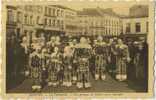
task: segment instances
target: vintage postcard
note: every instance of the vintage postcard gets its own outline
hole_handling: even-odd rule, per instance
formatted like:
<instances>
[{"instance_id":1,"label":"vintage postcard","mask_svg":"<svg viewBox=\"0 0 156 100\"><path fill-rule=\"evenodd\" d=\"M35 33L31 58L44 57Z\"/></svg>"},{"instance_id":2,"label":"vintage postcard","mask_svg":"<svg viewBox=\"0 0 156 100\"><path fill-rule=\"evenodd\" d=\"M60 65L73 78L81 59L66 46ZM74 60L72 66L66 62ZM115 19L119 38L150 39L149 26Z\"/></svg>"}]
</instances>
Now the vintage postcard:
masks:
<instances>
[{"instance_id":1,"label":"vintage postcard","mask_svg":"<svg viewBox=\"0 0 156 100\"><path fill-rule=\"evenodd\" d=\"M155 34L154 27L154 11L155 13L154 5L154 1L142 0L123 1L123 0L114 1L104 0L43 0L4 0L2 3L2 9L1 13L2 17L2 23L1 21L2 29L1 35L2 41L2 52L1 83L1 95L7 99L14 98L52 98L50 99L59 98L138 98L142 98L153 97L154 91L154 38Z\"/></svg>"}]
</instances>

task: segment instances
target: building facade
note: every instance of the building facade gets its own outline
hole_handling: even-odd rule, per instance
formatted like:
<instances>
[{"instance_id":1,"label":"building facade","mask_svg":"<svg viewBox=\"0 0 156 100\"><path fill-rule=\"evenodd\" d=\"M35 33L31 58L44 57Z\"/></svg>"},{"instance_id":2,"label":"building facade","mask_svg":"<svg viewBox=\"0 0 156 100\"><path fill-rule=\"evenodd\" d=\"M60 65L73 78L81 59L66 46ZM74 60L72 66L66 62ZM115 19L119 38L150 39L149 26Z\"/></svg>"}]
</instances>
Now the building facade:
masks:
<instances>
[{"instance_id":1,"label":"building facade","mask_svg":"<svg viewBox=\"0 0 156 100\"><path fill-rule=\"evenodd\" d=\"M17 23L17 19L16 21L17 13L17 8L13 6L9 6L5 7L7 8L7 13L6 26L6 34L7 32L6 36L8 41L11 37L11 36L16 35L18 34L16 34L17 32L16 33L17 29L16 31Z\"/></svg>"},{"instance_id":2,"label":"building facade","mask_svg":"<svg viewBox=\"0 0 156 100\"><path fill-rule=\"evenodd\" d=\"M136 18L130 17L128 18L124 18L123 21L123 33L126 34L144 34L148 33L148 23L149 25L148 21L148 17L142 17Z\"/></svg>"},{"instance_id":3,"label":"building facade","mask_svg":"<svg viewBox=\"0 0 156 100\"><path fill-rule=\"evenodd\" d=\"M75 10L67 8L65 8L65 20L64 18L65 22L65 31L66 35L76 35L78 32L77 17L77 14Z\"/></svg>"},{"instance_id":4,"label":"building facade","mask_svg":"<svg viewBox=\"0 0 156 100\"><path fill-rule=\"evenodd\" d=\"M21 19L23 19L23 20L19 25L20 28L21 26L21 35L26 36L28 41L29 41L29 45L31 41L34 41L32 40L36 37L38 37L38 31L43 29L43 17L42 19L43 13L43 7L41 6L36 6L26 5L24 6L19 6L22 8L18 10L22 11L20 12L23 13ZM20 18L19 16L18 18Z\"/></svg>"},{"instance_id":5,"label":"building facade","mask_svg":"<svg viewBox=\"0 0 156 100\"><path fill-rule=\"evenodd\" d=\"M148 16L148 6L144 5L134 5L136 6L132 6L130 9L129 16L127 16L122 18L123 22L123 33L126 34L147 34L148 32L149 25Z\"/></svg>"},{"instance_id":6,"label":"building facade","mask_svg":"<svg viewBox=\"0 0 156 100\"><path fill-rule=\"evenodd\" d=\"M95 35L112 36L116 36L120 35L121 31L122 31L121 28L122 25L120 17L115 14L112 10L113 9L106 9L96 8L92 9L94 8L91 8L87 9L83 9L83 11L77 13L80 15L78 15L79 19L80 25L83 26L82 32L81 32L82 34L91 35Z\"/></svg>"},{"instance_id":7,"label":"building facade","mask_svg":"<svg viewBox=\"0 0 156 100\"><path fill-rule=\"evenodd\" d=\"M34 38L39 37L43 34L47 37L50 35L57 35L65 32L65 22L64 18L65 16L64 14L65 10L59 6L53 5L54 6L48 5L49 6L29 5L25 5L23 6L7 6L7 20L6 25L7 35L17 34L16 35L17 37L21 37L26 36L27 38L28 44L33 41ZM9 37L11 36L6 36Z\"/></svg>"},{"instance_id":8,"label":"building facade","mask_svg":"<svg viewBox=\"0 0 156 100\"><path fill-rule=\"evenodd\" d=\"M123 34L130 34L128 33L135 34L144 34L148 33L148 6L141 5L135 5L130 8L129 15L125 17L126 16L122 17L116 14L113 10L109 8L108 9L98 8L100 7L94 8L86 8L80 11L78 11L59 5L46 5L42 6L38 5L34 5L14 6L9 6L9 5L5 8L7 8L7 19L6 26L7 30L7 35L8 39L13 34L19 37L26 36L29 45L32 40L33 42L33 38L38 37L42 34L48 39L53 35L84 35L93 36L97 35L110 36L118 36L122 33Z\"/></svg>"},{"instance_id":9,"label":"building facade","mask_svg":"<svg viewBox=\"0 0 156 100\"><path fill-rule=\"evenodd\" d=\"M50 5L48 6L44 6L44 29L46 34L50 36L52 35L56 35L63 34L65 29L64 18L65 17L64 13L64 9L59 6L55 5Z\"/></svg>"}]
</instances>

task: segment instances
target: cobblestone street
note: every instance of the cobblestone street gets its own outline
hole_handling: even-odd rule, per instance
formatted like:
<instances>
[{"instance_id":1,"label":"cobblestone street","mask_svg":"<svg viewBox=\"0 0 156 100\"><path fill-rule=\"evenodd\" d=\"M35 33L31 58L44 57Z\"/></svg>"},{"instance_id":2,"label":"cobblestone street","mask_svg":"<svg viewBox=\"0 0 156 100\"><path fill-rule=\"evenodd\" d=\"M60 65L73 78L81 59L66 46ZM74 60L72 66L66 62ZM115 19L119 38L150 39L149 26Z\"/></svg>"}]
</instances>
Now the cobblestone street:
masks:
<instances>
[{"instance_id":1,"label":"cobblestone street","mask_svg":"<svg viewBox=\"0 0 156 100\"><path fill-rule=\"evenodd\" d=\"M85 92L108 92L106 93L111 92L138 92L142 91L143 93L143 88L141 86L137 85L130 81L124 82L120 82L116 80L114 80L111 76L107 74L107 77L105 81L97 80L99 81L97 81L92 78L91 79L92 87L87 89L78 89L74 84L72 87L68 87L60 86L53 88L55 87L50 87L46 86L43 88L41 92L48 93L53 92L57 93L72 92L72 93L75 92L82 92L80 93ZM17 87L7 91L9 93L32 93L31 87L32 83L32 80L31 79L27 79L23 81L23 83L18 86Z\"/></svg>"}]
</instances>

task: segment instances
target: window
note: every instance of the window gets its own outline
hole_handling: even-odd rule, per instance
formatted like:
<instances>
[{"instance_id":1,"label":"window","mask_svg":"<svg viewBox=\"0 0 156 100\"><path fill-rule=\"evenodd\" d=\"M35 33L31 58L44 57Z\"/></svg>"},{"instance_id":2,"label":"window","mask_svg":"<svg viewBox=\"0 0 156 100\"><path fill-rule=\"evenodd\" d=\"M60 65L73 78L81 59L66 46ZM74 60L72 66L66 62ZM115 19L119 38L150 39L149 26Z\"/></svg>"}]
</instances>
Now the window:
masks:
<instances>
[{"instance_id":1,"label":"window","mask_svg":"<svg viewBox=\"0 0 156 100\"><path fill-rule=\"evenodd\" d=\"M141 27L140 23L136 23L135 28L136 26L136 32L140 32L141 31Z\"/></svg>"},{"instance_id":2,"label":"window","mask_svg":"<svg viewBox=\"0 0 156 100\"><path fill-rule=\"evenodd\" d=\"M108 28L106 28L106 35L108 35Z\"/></svg>"},{"instance_id":3,"label":"window","mask_svg":"<svg viewBox=\"0 0 156 100\"><path fill-rule=\"evenodd\" d=\"M17 28L17 36L19 39L20 33L20 28Z\"/></svg>"},{"instance_id":4,"label":"window","mask_svg":"<svg viewBox=\"0 0 156 100\"><path fill-rule=\"evenodd\" d=\"M33 16L30 16L30 25L34 24L33 23Z\"/></svg>"},{"instance_id":5,"label":"window","mask_svg":"<svg viewBox=\"0 0 156 100\"><path fill-rule=\"evenodd\" d=\"M57 20L57 26L60 26L60 22L61 21Z\"/></svg>"},{"instance_id":6,"label":"window","mask_svg":"<svg viewBox=\"0 0 156 100\"><path fill-rule=\"evenodd\" d=\"M47 15L47 9L49 8L45 7L45 15Z\"/></svg>"},{"instance_id":7,"label":"window","mask_svg":"<svg viewBox=\"0 0 156 100\"><path fill-rule=\"evenodd\" d=\"M57 16L59 16L59 10L57 10Z\"/></svg>"},{"instance_id":8,"label":"window","mask_svg":"<svg viewBox=\"0 0 156 100\"><path fill-rule=\"evenodd\" d=\"M39 24L40 17L38 15L37 18L36 23Z\"/></svg>"},{"instance_id":9,"label":"window","mask_svg":"<svg viewBox=\"0 0 156 100\"><path fill-rule=\"evenodd\" d=\"M42 11L42 7L40 6L37 7L38 13L41 13Z\"/></svg>"},{"instance_id":10,"label":"window","mask_svg":"<svg viewBox=\"0 0 156 100\"><path fill-rule=\"evenodd\" d=\"M53 9L51 7L51 16L53 16Z\"/></svg>"},{"instance_id":11,"label":"window","mask_svg":"<svg viewBox=\"0 0 156 100\"><path fill-rule=\"evenodd\" d=\"M150 23L146 22L146 32L148 32L148 28L149 24Z\"/></svg>"},{"instance_id":12,"label":"window","mask_svg":"<svg viewBox=\"0 0 156 100\"><path fill-rule=\"evenodd\" d=\"M63 26L63 20L61 20L61 26Z\"/></svg>"},{"instance_id":13,"label":"window","mask_svg":"<svg viewBox=\"0 0 156 100\"><path fill-rule=\"evenodd\" d=\"M45 25L47 25L47 18L45 18Z\"/></svg>"},{"instance_id":14,"label":"window","mask_svg":"<svg viewBox=\"0 0 156 100\"><path fill-rule=\"evenodd\" d=\"M83 21L86 23L87 23L87 20Z\"/></svg>"},{"instance_id":15,"label":"window","mask_svg":"<svg viewBox=\"0 0 156 100\"><path fill-rule=\"evenodd\" d=\"M51 26L53 26L53 19L51 19Z\"/></svg>"},{"instance_id":16,"label":"window","mask_svg":"<svg viewBox=\"0 0 156 100\"><path fill-rule=\"evenodd\" d=\"M64 29L63 24L63 19L61 22L61 29L63 30Z\"/></svg>"},{"instance_id":17,"label":"window","mask_svg":"<svg viewBox=\"0 0 156 100\"><path fill-rule=\"evenodd\" d=\"M109 28L108 33L107 35L111 35L111 30Z\"/></svg>"},{"instance_id":18,"label":"window","mask_svg":"<svg viewBox=\"0 0 156 100\"><path fill-rule=\"evenodd\" d=\"M21 18L21 13L19 11L17 14L17 22L19 22L20 23L22 19Z\"/></svg>"},{"instance_id":19,"label":"window","mask_svg":"<svg viewBox=\"0 0 156 100\"><path fill-rule=\"evenodd\" d=\"M130 23L127 23L126 26L126 33L129 33L130 31Z\"/></svg>"},{"instance_id":20,"label":"window","mask_svg":"<svg viewBox=\"0 0 156 100\"><path fill-rule=\"evenodd\" d=\"M63 18L63 11L61 11L61 15Z\"/></svg>"},{"instance_id":21,"label":"window","mask_svg":"<svg viewBox=\"0 0 156 100\"><path fill-rule=\"evenodd\" d=\"M55 9L53 9L53 16L55 16Z\"/></svg>"},{"instance_id":22,"label":"window","mask_svg":"<svg viewBox=\"0 0 156 100\"><path fill-rule=\"evenodd\" d=\"M29 11L33 11L33 6L29 6Z\"/></svg>"},{"instance_id":23,"label":"window","mask_svg":"<svg viewBox=\"0 0 156 100\"><path fill-rule=\"evenodd\" d=\"M49 8L49 10L48 15L51 16L51 8Z\"/></svg>"},{"instance_id":24,"label":"window","mask_svg":"<svg viewBox=\"0 0 156 100\"><path fill-rule=\"evenodd\" d=\"M8 17L7 15L8 19L7 17L8 21L9 22L14 22L14 15L12 10L8 10Z\"/></svg>"},{"instance_id":25,"label":"window","mask_svg":"<svg viewBox=\"0 0 156 100\"><path fill-rule=\"evenodd\" d=\"M118 27L119 26L119 22L116 22L116 26Z\"/></svg>"},{"instance_id":26,"label":"window","mask_svg":"<svg viewBox=\"0 0 156 100\"><path fill-rule=\"evenodd\" d=\"M51 26L54 26L54 22L52 18L51 21Z\"/></svg>"},{"instance_id":27,"label":"window","mask_svg":"<svg viewBox=\"0 0 156 100\"><path fill-rule=\"evenodd\" d=\"M28 16L26 14L24 17L24 23L27 24L28 18Z\"/></svg>"},{"instance_id":28,"label":"window","mask_svg":"<svg viewBox=\"0 0 156 100\"><path fill-rule=\"evenodd\" d=\"M51 26L51 19L49 19L49 26Z\"/></svg>"},{"instance_id":29,"label":"window","mask_svg":"<svg viewBox=\"0 0 156 100\"><path fill-rule=\"evenodd\" d=\"M53 20L53 26L55 26L55 20Z\"/></svg>"},{"instance_id":30,"label":"window","mask_svg":"<svg viewBox=\"0 0 156 100\"><path fill-rule=\"evenodd\" d=\"M93 22L91 22L91 26L93 26Z\"/></svg>"}]
</instances>

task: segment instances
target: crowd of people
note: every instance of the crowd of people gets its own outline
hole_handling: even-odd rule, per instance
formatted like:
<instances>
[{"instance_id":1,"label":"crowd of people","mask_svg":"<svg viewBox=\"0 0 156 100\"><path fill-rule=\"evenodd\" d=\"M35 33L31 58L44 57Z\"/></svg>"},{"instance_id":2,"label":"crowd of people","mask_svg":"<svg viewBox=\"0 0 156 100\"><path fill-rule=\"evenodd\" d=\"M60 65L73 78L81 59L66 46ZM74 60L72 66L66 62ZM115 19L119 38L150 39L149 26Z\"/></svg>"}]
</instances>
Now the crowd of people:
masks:
<instances>
[{"instance_id":1,"label":"crowd of people","mask_svg":"<svg viewBox=\"0 0 156 100\"><path fill-rule=\"evenodd\" d=\"M108 73L112 77L118 81L126 81L130 77L134 75L135 79L145 79L146 77L147 58L146 51L147 47L144 40L142 40L127 42L124 41L120 38L110 38L107 42L102 36L98 36L92 40L88 37L82 36L78 39L74 38L68 39L65 41L58 36L52 36L48 42L42 34L40 38L35 38L28 48L27 42L27 38L23 37L22 41L20 44L23 49L25 54L24 59L24 65L27 67L22 67L25 69L24 74L28 77L32 78L33 82L32 89L34 91L39 91L46 85L55 87L58 86L64 86L69 87L74 85L78 88L87 88L92 87L92 82L91 84L90 78L92 77L96 80L102 80L100 81L106 80ZM130 70L136 73L129 72Z\"/></svg>"}]
</instances>

